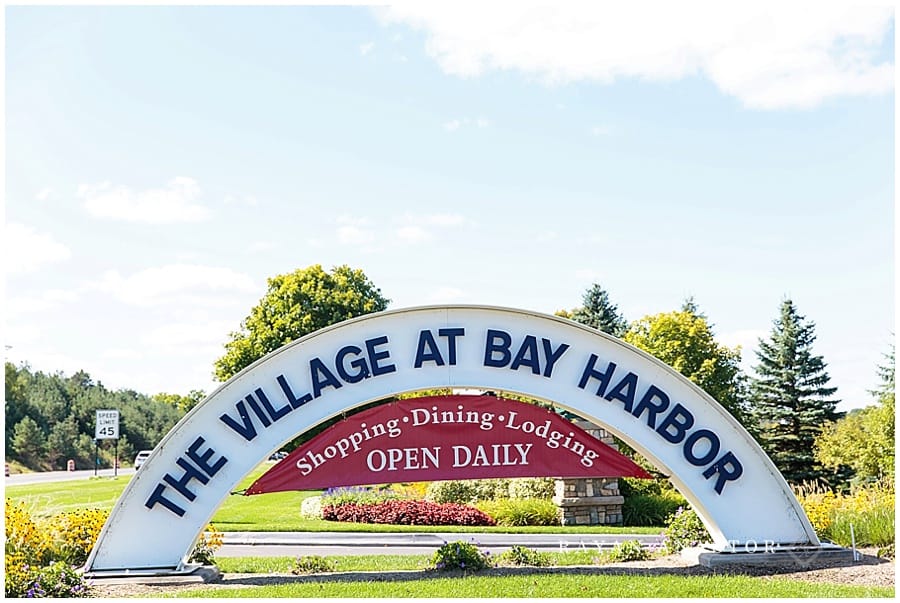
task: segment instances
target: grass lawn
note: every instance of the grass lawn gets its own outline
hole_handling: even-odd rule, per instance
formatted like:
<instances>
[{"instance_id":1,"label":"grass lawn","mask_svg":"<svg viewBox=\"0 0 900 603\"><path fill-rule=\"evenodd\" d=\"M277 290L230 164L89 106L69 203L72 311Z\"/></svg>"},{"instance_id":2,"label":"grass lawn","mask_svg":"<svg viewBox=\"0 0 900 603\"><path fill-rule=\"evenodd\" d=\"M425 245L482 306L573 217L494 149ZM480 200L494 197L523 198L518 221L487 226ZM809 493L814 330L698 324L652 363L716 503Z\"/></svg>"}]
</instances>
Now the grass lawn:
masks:
<instances>
[{"instance_id":1,"label":"grass lawn","mask_svg":"<svg viewBox=\"0 0 900 603\"><path fill-rule=\"evenodd\" d=\"M816 597L894 597L894 588L839 585L738 576L611 575L579 571L550 573L534 570L511 575L479 575L439 577L435 574L418 572L389 581L347 579L340 576L302 579L275 585L220 589L203 588L177 593L177 597L215 597L236 598L240 597L367 598L469 598L526 597L530 598L645 597L718 597L733 598Z\"/></svg>"},{"instance_id":2,"label":"grass lawn","mask_svg":"<svg viewBox=\"0 0 900 603\"><path fill-rule=\"evenodd\" d=\"M224 532L239 531L257 532L262 531L413 532L481 533L488 532L511 533L586 533L609 534L622 533L659 534L662 528L593 526L575 527L547 526L520 527L428 526L402 526L375 524L361 524L304 519L299 515L301 501L306 497L317 495L318 491L284 492L251 496L232 495L227 497L212 519L213 526ZM116 478L105 477L93 478L87 480L11 486L5 487L6 496L16 501L24 501L35 516L47 516L81 508L111 508L128 483L130 476L120 476ZM238 489L245 488L272 466L264 463L258 467L240 483Z\"/></svg>"},{"instance_id":3,"label":"grass lawn","mask_svg":"<svg viewBox=\"0 0 900 603\"><path fill-rule=\"evenodd\" d=\"M430 566L431 554L413 555L380 555L338 556L327 557L334 565L335 571L343 572L360 571L383 571L425 570ZM278 557L228 557L218 558L215 563L223 573L257 573L261 574L290 573L296 557L286 556ZM557 566L592 565L597 555L596 551L580 551L546 552L550 565Z\"/></svg>"}]
</instances>

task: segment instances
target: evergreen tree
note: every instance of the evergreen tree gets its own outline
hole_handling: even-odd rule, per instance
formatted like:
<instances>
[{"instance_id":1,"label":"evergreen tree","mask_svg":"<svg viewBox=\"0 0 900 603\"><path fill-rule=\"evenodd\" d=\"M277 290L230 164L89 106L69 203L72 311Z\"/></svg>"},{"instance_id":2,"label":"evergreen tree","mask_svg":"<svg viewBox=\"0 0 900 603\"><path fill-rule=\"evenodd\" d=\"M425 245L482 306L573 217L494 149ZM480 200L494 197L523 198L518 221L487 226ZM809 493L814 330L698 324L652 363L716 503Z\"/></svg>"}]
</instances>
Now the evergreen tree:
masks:
<instances>
[{"instance_id":1,"label":"evergreen tree","mask_svg":"<svg viewBox=\"0 0 900 603\"><path fill-rule=\"evenodd\" d=\"M610 301L608 293L599 285L595 283L583 294L583 306L574 310L570 315L571 319L617 337L621 337L628 328L628 322L619 314L617 306Z\"/></svg>"},{"instance_id":2,"label":"evergreen tree","mask_svg":"<svg viewBox=\"0 0 900 603\"><path fill-rule=\"evenodd\" d=\"M788 482L795 483L824 478L829 474L814 457L814 444L826 423L837 419L842 415L835 410L838 400L829 399L836 392L836 388L828 386L829 378L823 358L812 353L812 346L816 338L814 332L815 324L798 313L792 301L787 299L782 304L779 318L775 320L769 341L760 340L757 355L759 363L754 369L758 377L751 378L750 399L753 414L759 430L760 443Z\"/></svg>"},{"instance_id":3,"label":"evergreen tree","mask_svg":"<svg viewBox=\"0 0 900 603\"><path fill-rule=\"evenodd\" d=\"M44 442L45 438L44 434L36 422L31 418L26 416L15 425L11 442L12 450L18 458L31 463L37 463L42 460L45 448Z\"/></svg>"}]
</instances>

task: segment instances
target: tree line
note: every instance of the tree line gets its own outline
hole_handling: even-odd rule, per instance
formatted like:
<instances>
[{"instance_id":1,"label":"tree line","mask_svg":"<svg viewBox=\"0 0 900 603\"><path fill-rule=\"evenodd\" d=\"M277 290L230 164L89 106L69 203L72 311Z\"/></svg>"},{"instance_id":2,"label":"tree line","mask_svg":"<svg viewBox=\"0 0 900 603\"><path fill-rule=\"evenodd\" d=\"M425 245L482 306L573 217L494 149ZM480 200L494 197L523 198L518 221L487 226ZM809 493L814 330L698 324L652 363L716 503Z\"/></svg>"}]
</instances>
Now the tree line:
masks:
<instances>
[{"instance_id":1,"label":"tree line","mask_svg":"<svg viewBox=\"0 0 900 603\"><path fill-rule=\"evenodd\" d=\"M791 299L783 299L768 339L760 339L753 374L747 375L740 368L741 352L718 343L711 323L691 297L679 309L627 321L599 283L586 289L580 306L556 314L620 338L667 363L716 399L755 437L790 483L819 481L834 487L846 487L852 478L858 481L893 478L894 438L894 360L892 350L878 371L879 381L873 390L874 404L844 416L836 410L838 402L822 357L814 353L815 324L800 313ZM111 392L82 372L70 377L37 373L7 363L6 400L6 455L30 466L41 462L57 468L63 458L92 459L94 409L119 407L122 418L121 450L151 449L182 415L205 396L201 391L150 397L128 390ZM212 366L216 379L225 381L266 354L305 335L344 320L387 309L390 302L361 270L339 265L330 272L317 265L269 278L267 291L229 338L223 354Z\"/></svg>"},{"instance_id":2,"label":"tree line","mask_svg":"<svg viewBox=\"0 0 900 603\"><path fill-rule=\"evenodd\" d=\"M120 417L120 437L115 447L113 440L101 440L99 447L101 466L110 467L117 452L124 464L130 464L137 450L152 449L183 415L183 411L175 404L127 389L111 391L82 370L68 377L61 373L51 374L31 370L27 365L16 366L7 362L5 366L5 449L7 462L15 461L28 468L40 470L64 470L68 460L73 460L79 470L93 468L95 460L95 419L97 410L118 409ZM172 396L180 401L183 396Z\"/></svg>"}]
</instances>

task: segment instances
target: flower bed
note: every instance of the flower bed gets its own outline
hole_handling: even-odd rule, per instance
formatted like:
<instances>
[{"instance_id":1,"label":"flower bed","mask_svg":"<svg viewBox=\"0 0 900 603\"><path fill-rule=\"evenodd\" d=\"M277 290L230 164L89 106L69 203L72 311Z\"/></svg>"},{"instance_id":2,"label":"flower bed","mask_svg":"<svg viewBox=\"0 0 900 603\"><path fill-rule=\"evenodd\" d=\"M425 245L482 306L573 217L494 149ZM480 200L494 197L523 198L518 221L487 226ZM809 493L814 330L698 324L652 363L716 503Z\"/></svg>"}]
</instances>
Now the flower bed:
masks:
<instances>
[{"instance_id":1,"label":"flower bed","mask_svg":"<svg viewBox=\"0 0 900 603\"><path fill-rule=\"evenodd\" d=\"M474 526L495 525L494 520L486 514L470 506L453 503L431 503L426 501L404 500L390 500L369 504L347 503L339 505L322 505L322 519L333 521L403 525L463 525Z\"/></svg>"}]
</instances>

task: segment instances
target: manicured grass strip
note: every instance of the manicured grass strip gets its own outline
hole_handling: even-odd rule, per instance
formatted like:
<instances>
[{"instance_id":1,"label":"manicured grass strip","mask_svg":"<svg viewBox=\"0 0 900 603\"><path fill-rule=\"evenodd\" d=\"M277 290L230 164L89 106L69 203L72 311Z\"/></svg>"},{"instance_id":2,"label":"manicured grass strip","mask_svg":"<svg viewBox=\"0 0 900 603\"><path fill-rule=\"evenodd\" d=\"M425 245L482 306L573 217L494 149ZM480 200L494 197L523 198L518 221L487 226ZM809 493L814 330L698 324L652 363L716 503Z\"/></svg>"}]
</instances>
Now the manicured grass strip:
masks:
<instances>
[{"instance_id":1,"label":"manicured grass strip","mask_svg":"<svg viewBox=\"0 0 900 603\"><path fill-rule=\"evenodd\" d=\"M329 560L335 563L336 571L342 572L359 571L391 571L427 569L432 554L412 555L379 555L339 556L327 556ZM223 573L257 573L262 574L289 573L294 565L295 557L288 556L268 557L246 556L248 557L222 557L216 559L216 564ZM598 555L598 551L578 550L563 552L547 552L551 566L593 565Z\"/></svg>"},{"instance_id":2,"label":"manicured grass strip","mask_svg":"<svg viewBox=\"0 0 900 603\"><path fill-rule=\"evenodd\" d=\"M5 486L5 496L17 502L24 501L33 515L46 517L63 512L86 508L111 509L130 480L130 476L119 476L115 478L108 477L84 480Z\"/></svg>"},{"instance_id":3,"label":"manicured grass strip","mask_svg":"<svg viewBox=\"0 0 900 603\"><path fill-rule=\"evenodd\" d=\"M427 569L431 555L382 555L341 556L327 556L328 560L334 563L337 572L364 571L387 571L420 570ZM294 565L295 557L285 556L278 557L246 557L220 558L216 560L216 565L223 573L258 573L262 574L283 573L289 573Z\"/></svg>"},{"instance_id":4,"label":"manicured grass strip","mask_svg":"<svg viewBox=\"0 0 900 603\"><path fill-rule=\"evenodd\" d=\"M277 585L240 588L204 588L178 593L177 597L210 597L241 598L245 597L354 598L434 598L493 598L626 597L755 598L790 597L794 598L871 597L894 597L894 588L850 586L736 576L633 576L574 573L568 574L546 574L535 572L506 576L481 576L422 578L419 573L391 581L347 581L334 577L310 578Z\"/></svg>"}]
</instances>

